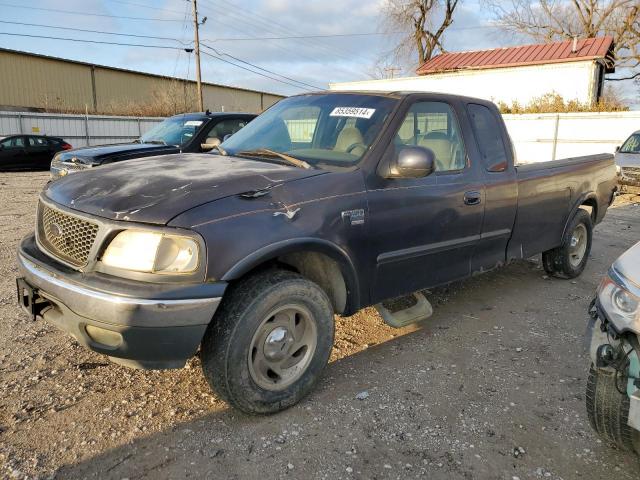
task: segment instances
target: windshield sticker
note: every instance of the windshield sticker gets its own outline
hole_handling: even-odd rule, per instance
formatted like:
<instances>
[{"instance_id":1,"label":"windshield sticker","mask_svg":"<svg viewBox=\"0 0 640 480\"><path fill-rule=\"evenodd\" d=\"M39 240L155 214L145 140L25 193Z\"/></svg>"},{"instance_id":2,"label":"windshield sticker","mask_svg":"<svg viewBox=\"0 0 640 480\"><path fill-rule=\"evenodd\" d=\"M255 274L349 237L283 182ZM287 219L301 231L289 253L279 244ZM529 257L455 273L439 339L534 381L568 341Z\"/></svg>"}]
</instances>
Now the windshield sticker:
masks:
<instances>
[{"instance_id":1,"label":"windshield sticker","mask_svg":"<svg viewBox=\"0 0 640 480\"><path fill-rule=\"evenodd\" d=\"M330 116L349 117L361 118L370 119L375 112L375 109L355 107L336 107L330 114Z\"/></svg>"},{"instance_id":2,"label":"windshield sticker","mask_svg":"<svg viewBox=\"0 0 640 480\"><path fill-rule=\"evenodd\" d=\"M189 121L185 122L184 126L193 126L197 127L199 126L203 123L202 121L192 120L193 121Z\"/></svg>"}]
</instances>

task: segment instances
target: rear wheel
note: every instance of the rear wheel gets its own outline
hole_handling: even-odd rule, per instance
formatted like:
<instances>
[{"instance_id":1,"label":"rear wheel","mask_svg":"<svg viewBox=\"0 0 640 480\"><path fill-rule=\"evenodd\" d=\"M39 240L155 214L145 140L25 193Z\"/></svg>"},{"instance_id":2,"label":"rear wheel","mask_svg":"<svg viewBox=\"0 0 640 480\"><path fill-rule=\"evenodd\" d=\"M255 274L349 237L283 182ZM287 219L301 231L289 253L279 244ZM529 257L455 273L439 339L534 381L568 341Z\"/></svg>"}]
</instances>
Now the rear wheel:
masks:
<instances>
[{"instance_id":1,"label":"rear wheel","mask_svg":"<svg viewBox=\"0 0 640 480\"><path fill-rule=\"evenodd\" d=\"M319 286L299 274L282 270L269 270L248 278L230 289L205 335L201 351L203 372L212 389L235 408L251 414L273 413L294 405L313 388L328 360L333 344L334 327L333 310L329 298Z\"/></svg>"},{"instance_id":2,"label":"rear wheel","mask_svg":"<svg viewBox=\"0 0 640 480\"><path fill-rule=\"evenodd\" d=\"M616 379L614 374L591 366L587 382L586 395L586 405L588 418L592 427L600 436L603 440L625 451L640 453L640 433L630 427L627 423L629 408L629 399L627 395L620 392L618 388L623 391L626 387L626 383ZM615 386L617 380L619 385Z\"/></svg>"},{"instance_id":3,"label":"rear wheel","mask_svg":"<svg viewBox=\"0 0 640 480\"><path fill-rule=\"evenodd\" d=\"M542 263L545 270L549 275L561 278L574 278L580 275L584 269L587 263L591 248L593 227L591 217L588 212L582 209L578 210L569 224L560 246L542 253Z\"/></svg>"}]
</instances>

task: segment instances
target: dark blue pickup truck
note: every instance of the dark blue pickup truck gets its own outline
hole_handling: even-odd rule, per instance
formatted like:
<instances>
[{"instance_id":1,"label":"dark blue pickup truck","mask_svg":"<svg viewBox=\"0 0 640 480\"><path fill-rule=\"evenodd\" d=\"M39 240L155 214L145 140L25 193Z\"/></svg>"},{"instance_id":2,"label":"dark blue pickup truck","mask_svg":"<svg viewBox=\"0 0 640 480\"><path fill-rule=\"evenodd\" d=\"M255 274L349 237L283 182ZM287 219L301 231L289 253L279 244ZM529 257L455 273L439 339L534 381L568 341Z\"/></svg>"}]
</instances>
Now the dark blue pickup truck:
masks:
<instances>
[{"instance_id":1,"label":"dark blue pickup truck","mask_svg":"<svg viewBox=\"0 0 640 480\"><path fill-rule=\"evenodd\" d=\"M49 183L39 201L36 232L23 240L17 253L21 276L17 281L20 304L33 317L41 317L73 335L79 342L119 363L140 368L179 368L199 350L204 374L213 389L233 406L250 413L270 413L293 405L313 388L330 356L334 333L334 314L347 316L366 306L376 305L386 323L397 327L426 318L432 309L421 290L464 278L540 252L548 274L569 279L582 273L590 253L593 226L603 219L616 190L616 171L612 155L596 155L516 167L513 149L499 112L492 103L472 98L426 93L327 92L290 97L273 106L209 154L175 154L126 162Z\"/></svg>"},{"instance_id":2,"label":"dark blue pickup truck","mask_svg":"<svg viewBox=\"0 0 640 480\"><path fill-rule=\"evenodd\" d=\"M177 153L205 152L214 148L227 137L238 131L254 118L255 114L220 112L211 113L207 111L202 113L188 113L172 116L162 121L134 142L86 147L63 151L54 156L51 162L50 171L53 180L69 174L112 163L139 158Z\"/></svg>"}]
</instances>

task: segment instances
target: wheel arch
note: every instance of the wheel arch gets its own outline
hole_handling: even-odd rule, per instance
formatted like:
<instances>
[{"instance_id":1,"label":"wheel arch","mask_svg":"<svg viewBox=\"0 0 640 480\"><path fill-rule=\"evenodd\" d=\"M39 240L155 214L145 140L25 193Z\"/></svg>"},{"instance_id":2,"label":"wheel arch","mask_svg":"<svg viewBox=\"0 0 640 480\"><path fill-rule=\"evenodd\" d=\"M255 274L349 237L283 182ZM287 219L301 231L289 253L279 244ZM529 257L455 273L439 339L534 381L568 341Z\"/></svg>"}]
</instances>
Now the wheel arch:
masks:
<instances>
[{"instance_id":1,"label":"wheel arch","mask_svg":"<svg viewBox=\"0 0 640 480\"><path fill-rule=\"evenodd\" d=\"M344 315L349 315L356 312L360 305L360 289L355 267L346 251L330 241L314 238L300 238L292 240L285 240L262 247L236 263L220 279L224 281L233 281L242 278L253 271L267 265L274 263L284 264L292 268L319 285L327 294L332 302L335 312Z\"/></svg>"},{"instance_id":2,"label":"wheel arch","mask_svg":"<svg viewBox=\"0 0 640 480\"><path fill-rule=\"evenodd\" d=\"M598 207L599 209L597 198L595 192L586 192L578 198L570 210L565 222L562 235L563 239L567 231L568 226L579 209L583 209L587 211L591 217L594 227L598 218Z\"/></svg>"}]
</instances>

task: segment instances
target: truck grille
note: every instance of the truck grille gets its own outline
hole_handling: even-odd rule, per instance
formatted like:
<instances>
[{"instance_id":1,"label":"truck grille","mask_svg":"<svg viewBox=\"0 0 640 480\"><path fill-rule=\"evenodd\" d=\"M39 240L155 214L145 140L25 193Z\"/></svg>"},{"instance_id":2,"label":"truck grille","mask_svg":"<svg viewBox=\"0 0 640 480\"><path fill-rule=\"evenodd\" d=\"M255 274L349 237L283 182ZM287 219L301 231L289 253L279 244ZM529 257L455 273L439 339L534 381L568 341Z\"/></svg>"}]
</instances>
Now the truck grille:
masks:
<instances>
[{"instance_id":1,"label":"truck grille","mask_svg":"<svg viewBox=\"0 0 640 480\"><path fill-rule=\"evenodd\" d=\"M90 251L95 241L99 228L97 224L67 214L41 203L38 210L38 230L40 243L48 252L72 265L79 267L87 264Z\"/></svg>"},{"instance_id":2,"label":"truck grille","mask_svg":"<svg viewBox=\"0 0 640 480\"><path fill-rule=\"evenodd\" d=\"M623 167L622 166L621 171L622 176L630 179L640 181L640 167Z\"/></svg>"}]
</instances>

